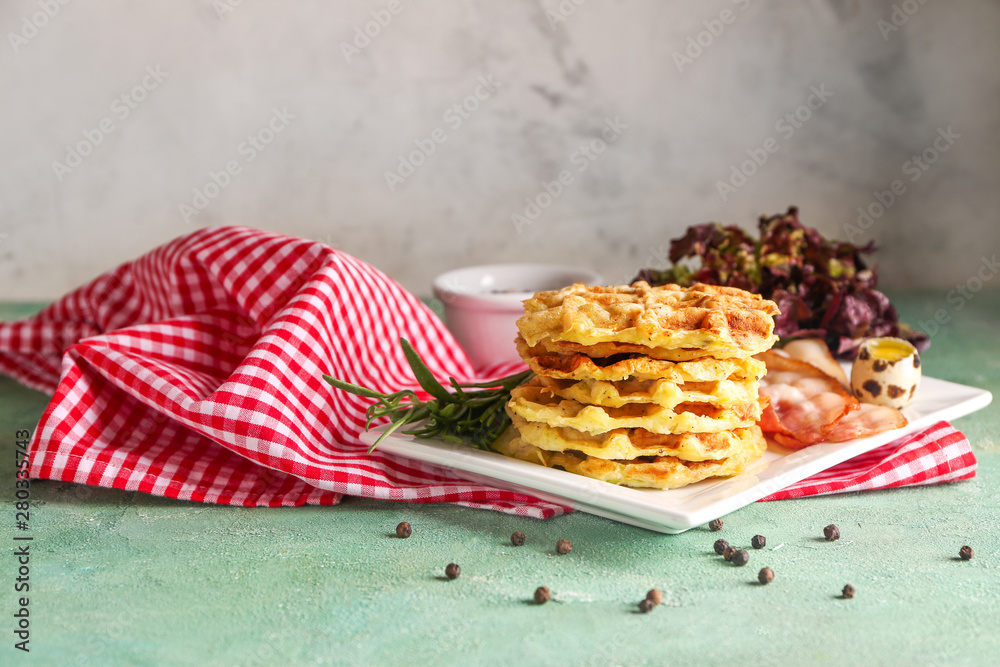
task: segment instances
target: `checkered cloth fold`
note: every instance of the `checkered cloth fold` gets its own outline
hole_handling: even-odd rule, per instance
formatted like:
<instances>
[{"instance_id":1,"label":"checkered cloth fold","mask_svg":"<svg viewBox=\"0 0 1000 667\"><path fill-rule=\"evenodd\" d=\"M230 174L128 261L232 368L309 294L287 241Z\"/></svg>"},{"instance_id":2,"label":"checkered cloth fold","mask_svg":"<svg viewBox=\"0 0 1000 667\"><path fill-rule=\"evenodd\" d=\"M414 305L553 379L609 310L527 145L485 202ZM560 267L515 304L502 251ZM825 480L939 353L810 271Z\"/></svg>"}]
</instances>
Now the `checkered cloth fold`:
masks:
<instances>
[{"instance_id":1,"label":"checkered cloth fold","mask_svg":"<svg viewBox=\"0 0 1000 667\"><path fill-rule=\"evenodd\" d=\"M764 501L788 499L809 496L941 483L969 479L975 476L977 463L967 437L943 420L922 431L905 436L825 470L762 499Z\"/></svg>"},{"instance_id":2,"label":"checkered cloth fold","mask_svg":"<svg viewBox=\"0 0 1000 667\"><path fill-rule=\"evenodd\" d=\"M222 227L197 230L98 277L26 320L0 324L0 371L53 396L31 440L31 476L137 491L173 498L243 506L335 504L345 495L415 502L450 502L541 519L565 513L569 509L518 493L463 481L447 470L374 452L369 455L359 438L368 401L332 388L321 379L324 373L385 392L417 386L397 341L406 336L437 377L471 381L519 370L516 366L476 371L446 328L425 305L371 265L319 243L243 227ZM964 437L945 423L856 459L843 477L832 474L847 463L769 498L963 479L974 475L975 461Z\"/></svg>"}]
</instances>

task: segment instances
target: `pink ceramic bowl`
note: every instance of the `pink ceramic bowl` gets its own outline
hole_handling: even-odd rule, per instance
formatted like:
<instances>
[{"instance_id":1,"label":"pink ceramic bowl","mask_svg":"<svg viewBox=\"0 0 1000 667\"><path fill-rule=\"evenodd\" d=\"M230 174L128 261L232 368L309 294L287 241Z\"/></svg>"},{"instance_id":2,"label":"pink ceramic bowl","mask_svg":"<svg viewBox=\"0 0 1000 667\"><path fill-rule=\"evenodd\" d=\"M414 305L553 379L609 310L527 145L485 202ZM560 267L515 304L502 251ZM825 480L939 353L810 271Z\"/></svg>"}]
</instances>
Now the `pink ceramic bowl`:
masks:
<instances>
[{"instance_id":1,"label":"pink ceramic bowl","mask_svg":"<svg viewBox=\"0 0 1000 667\"><path fill-rule=\"evenodd\" d=\"M477 368L485 368L496 364L520 359L514 343L517 333L515 322L523 313L523 302L538 291L558 289L579 282L591 285L600 285L604 279L597 272L582 268L543 264L496 264L469 267L449 271L438 276L433 282L434 295L444 304L446 324Z\"/></svg>"}]
</instances>

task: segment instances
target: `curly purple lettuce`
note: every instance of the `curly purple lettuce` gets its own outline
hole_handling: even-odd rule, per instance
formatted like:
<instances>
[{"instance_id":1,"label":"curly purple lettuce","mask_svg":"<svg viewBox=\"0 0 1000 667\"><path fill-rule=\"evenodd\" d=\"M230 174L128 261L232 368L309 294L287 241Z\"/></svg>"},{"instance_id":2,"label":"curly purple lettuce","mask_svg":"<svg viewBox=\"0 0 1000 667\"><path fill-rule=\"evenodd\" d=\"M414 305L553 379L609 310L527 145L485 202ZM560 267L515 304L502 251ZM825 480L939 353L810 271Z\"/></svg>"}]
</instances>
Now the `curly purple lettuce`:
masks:
<instances>
[{"instance_id":1,"label":"curly purple lettuce","mask_svg":"<svg viewBox=\"0 0 1000 667\"><path fill-rule=\"evenodd\" d=\"M877 275L874 268L868 268L862 256L875 251L874 241L860 247L849 243L826 240L817 230L800 224L797 207L790 207L785 214L760 217L758 239L738 227L709 223L689 227L684 235L671 241L669 255L672 266L666 270L644 269L634 278L655 285L670 283L688 286L696 282L736 287L757 293L776 302L782 312L775 319L775 333L785 339L813 337L823 338L836 356L845 359L853 358L862 339L877 336L893 336L908 340L922 352L929 347L929 336L900 322L896 310L885 295L876 289ZM694 269L681 261L699 259L701 263Z\"/></svg>"}]
</instances>

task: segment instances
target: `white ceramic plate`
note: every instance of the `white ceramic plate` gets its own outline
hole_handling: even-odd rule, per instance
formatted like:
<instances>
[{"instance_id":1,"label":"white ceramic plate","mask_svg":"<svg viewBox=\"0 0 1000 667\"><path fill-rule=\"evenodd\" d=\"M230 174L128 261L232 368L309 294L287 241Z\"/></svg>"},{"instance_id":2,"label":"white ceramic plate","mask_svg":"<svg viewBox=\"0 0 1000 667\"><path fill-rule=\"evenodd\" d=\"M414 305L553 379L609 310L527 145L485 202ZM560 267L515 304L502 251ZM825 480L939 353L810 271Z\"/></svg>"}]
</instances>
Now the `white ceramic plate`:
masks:
<instances>
[{"instance_id":1,"label":"white ceramic plate","mask_svg":"<svg viewBox=\"0 0 1000 667\"><path fill-rule=\"evenodd\" d=\"M992 401L989 391L924 376L913 402L903 412L909 422L907 426L866 438L839 443L822 443L797 451L770 449L743 474L727 479L711 479L674 490L632 489L457 444L431 439L422 440L403 435L391 435L378 446L383 452L452 469L461 478L495 487L514 490L600 516L665 533L679 533L725 515L810 476L910 433L922 430L941 420L950 421L983 408ZM365 444L371 444L380 435L377 429L361 435Z\"/></svg>"}]
</instances>

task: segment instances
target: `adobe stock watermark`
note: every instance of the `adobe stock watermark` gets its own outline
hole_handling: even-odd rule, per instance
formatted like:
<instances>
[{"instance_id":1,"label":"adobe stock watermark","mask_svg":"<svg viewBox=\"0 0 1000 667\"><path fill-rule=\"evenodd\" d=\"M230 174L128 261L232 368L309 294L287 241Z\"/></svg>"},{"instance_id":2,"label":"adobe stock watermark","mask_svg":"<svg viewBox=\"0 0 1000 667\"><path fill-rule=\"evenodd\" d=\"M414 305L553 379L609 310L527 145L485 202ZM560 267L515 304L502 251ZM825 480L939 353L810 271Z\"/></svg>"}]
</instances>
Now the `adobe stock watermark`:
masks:
<instances>
[{"instance_id":1,"label":"adobe stock watermark","mask_svg":"<svg viewBox=\"0 0 1000 667\"><path fill-rule=\"evenodd\" d=\"M261 328L252 321L240 319L231 324L220 333L218 344L220 350L228 356L237 356L241 358L245 357L250 351L262 334Z\"/></svg>"},{"instance_id":2,"label":"adobe stock watermark","mask_svg":"<svg viewBox=\"0 0 1000 667\"><path fill-rule=\"evenodd\" d=\"M31 440L31 431L20 429L15 431L15 488L13 506L13 526L20 532L14 535L12 544L14 576L11 588L16 593L21 594L15 599L17 611L13 613L14 623L13 634L15 638L13 647L26 653L30 652L30 587L31 583L30 570L30 544L33 540L30 521L31 504L30 461L29 445Z\"/></svg>"},{"instance_id":3,"label":"adobe stock watermark","mask_svg":"<svg viewBox=\"0 0 1000 667\"><path fill-rule=\"evenodd\" d=\"M661 244L655 247L651 245L647 246L647 257L644 263L640 264L643 268L655 271L663 271L669 269L673 266L669 259L669 244ZM626 274L619 274L618 277L605 276L608 285L622 285L631 284L637 276L637 271L631 271Z\"/></svg>"},{"instance_id":4,"label":"adobe stock watermark","mask_svg":"<svg viewBox=\"0 0 1000 667\"><path fill-rule=\"evenodd\" d=\"M353 40L349 43L341 40L340 49L349 64L354 56L358 55L371 44L373 39L377 38L392 22L395 16L401 13L404 8L402 0L389 0L383 9L377 9L370 12L372 20L368 21L362 26L355 26Z\"/></svg>"},{"instance_id":5,"label":"adobe stock watermark","mask_svg":"<svg viewBox=\"0 0 1000 667\"><path fill-rule=\"evenodd\" d=\"M220 21L224 21L236 8L242 5L243 0L213 0L213 7L215 10Z\"/></svg>"},{"instance_id":6,"label":"adobe stock watermark","mask_svg":"<svg viewBox=\"0 0 1000 667\"><path fill-rule=\"evenodd\" d=\"M397 168L393 171L385 170L384 177L390 192L395 192L398 186L403 184L417 169L425 164L428 158L436 152L437 146L446 142L450 136L444 128L437 127L425 137L414 140L415 149L406 154L398 155ZM452 131L458 130L480 107L482 103L490 99L502 83L495 80L493 74L478 78L478 84L473 93L447 108L441 117Z\"/></svg>"},{"instance_id":7,"label":"adobe stock watermark","mask_svg":"<svg viewBox=\"0 0 1000 667\"><path fill-rule=\"evenodd\" d=\"M886 190L877 190L873 192L873 201L856 209L858 216L855 224L845 223L843 227L844 234L851 243L864 236L871 228L908 190L907 182L902 179L894 179ZM917 182L940 158L942 154L948 151L961 136L950 125L945 128L937 127L937 135L930 145L918 154L915 154L901 165L901 172L911 184Z\"/></svg>"},{"instance_id":8,"label":"adobe stock watermark","mask_svg":"<svg viewBox=\"0 0 1000 667\"><path fill-rule=\"evenodd\" d=\"M555 31L560 24L565 22L576 12L577 8L585 4L588 0L560 0L554 11L551 9L546 9L546 17L552 31Z\"/></svg>"},{"instance_id":9,"label":"adobe stock watermark","mask_svg":"<svg viewBox=\"0 0 1000 667\"><path fill-rule=\"evenodd\" d=\"M663 271L668 269L673 265L669 260L669 245L662 244L656 247L650 246L647 247L648 252L647 259L644 266L655 271Z\"/></svg>"},{"instance_id":10,"label":"adobe stock watermark","mask_svg":"<svg viewBox=\"0 0 1000 667\"><path fill-rule=\"evenodd\" d=\"M185 223L189 223L199 214L231 184L233 178L242 173L245 166L255 161L259 155L265 151L296 117L285 108L279 109L274 107L270 119L259 129L245 138L236 148L236 156L226 161L218 171L210 170L203 185L193 188L191 201L178 204L179 212Z\"/></svg>"},{"instance_id":11,"label":"adobe stock watermark","mask_svg":"<svg viewBox=\"0 0 1000 667\"><path fill-rule=\"evenodd\" d=\"M533 224L541 215L565 190L575 182L576 175L584 173L607 149L610 145L615 143L629 126L621 120L619 115L612 119L607 117L601 130L601 136L581 145L570 155L569 162L575 169L562 169L552 181L540 181L541 188L534 196L524 198L525 206L522 212L512 214L511 219L517 232L522 233L527 225Z\"/></svg>"},{"instance_id":12,"label":"adobe stock watermark","mask_svg":"<svg viewBox=\"0 0 1000 667\"><path fill-rule=\"evenodd\" d=\"M897 4L893 4L888 21L880 18L876 23L876 25L885 42L889 40L891 35L901 29L918 10L929 0L906 0Z\"/></svg>"},{"instance_id":13,"label":"adobe stock watermark","mask_svg":"<svg viewBox=\"0 0 1000 667\"><path fill-rule=\"evenodd\" d=\"M673 54L673 60L678 69L678 73L683 73L685 68L691 65L704 54L704 52L714 44L716 39L722 35L727 26L735 22L738 14L731 9L727 8L722 10L716 18L703 20L702 24L705 29L689 36L683 52L675 50ZM731 0L733 5L741 12L746 10L750 4L750 0Z\"/></svg>"},{"instance_id":14,"label":"adobe stock watermark","mask_svg":"<svg viewBox=\"0 0 1000 667\"><path fill-rule=\"evenodd\" d=\"M927 321L919 320L916 327L931 337L938 333L942 326L951 322L952 314L961 310L977 293L983 289L984 285L995 277L1000 270L1000 263L996 253L989 258L982 256L977 271L963 283L956 286L947 293L945 299L952 307L950 311L945 308L938 308L931 319Z\"/></svg>"},{"instance_id":15,"label":"adobe stock watermark","mask_svg":"<svg viewBox=\"0 0 1000 667\"><path fill-rule=\"evenodd\" d=\"M823 83L818 86L810 86L810 92L804 103L784 115L775 122L774 128L780 137L771 136L764 140L760 146L745 150L749 158L731 166L729 178L725 181L719 180L715 185L723 203L741 187L767 163L771 156L779 152L782 142L790 140L799 129L812 118L815 112L822 108L833 95Z\"/></svg>"},{"instance_id":16,"label":"adobe stock watermark","mask_svg":"<svg viewBox=\"0 0 1000 667\"><path fill-rule=\"evenodd\" d=\"M150 65L145 68L146 73L138 84L114 99L110 104L111 115L101 119L94 128L85 128L81 133L83 138L74 144L65 146L66 152L62 162L54 160L51 165L54 173L60 183L79 166L83 163L84 159L91 155L104 139L116 129L115 121L122 122L129 118L142 102L148 99L150 93L158 88L169 74L161 70L159 65Z\"/></svg>"},{"instance_id":17,"label":"adobe stock watermark","mask_svg":"<svg viewBox=\"0 0 1000 667\"><path fill-rule=\"evenodd\" d=\"M14 53L18 54L21 48L27 45L54 18L61 12L63 6L67 5L71 0L38 0L36 4L40 10L21 18L21 26L17 32L9 31L7 37Z\"/></svg>"}]
</instances>

